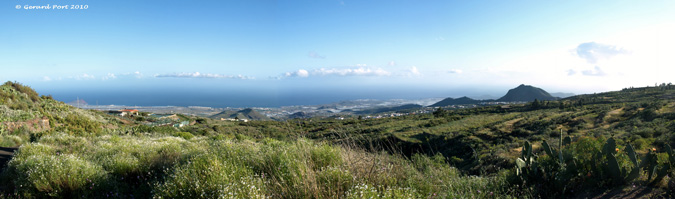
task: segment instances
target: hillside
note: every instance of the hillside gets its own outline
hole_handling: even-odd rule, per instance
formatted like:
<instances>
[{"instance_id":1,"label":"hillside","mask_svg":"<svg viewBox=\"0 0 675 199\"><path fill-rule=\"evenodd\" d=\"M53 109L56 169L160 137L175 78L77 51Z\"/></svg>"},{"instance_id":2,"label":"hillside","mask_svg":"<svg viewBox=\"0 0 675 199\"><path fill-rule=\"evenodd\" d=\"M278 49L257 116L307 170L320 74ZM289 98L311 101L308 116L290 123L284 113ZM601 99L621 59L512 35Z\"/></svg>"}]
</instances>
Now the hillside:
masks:
<instances>
[{"instance_id":1,"label":"hillside","mask_svg":"<svg viewBox=\"0 0 675 199\"><path fill-rule=\"evenodd\" d=\"M530 102L536 99L541 100L557 100L558 98L553 96L544 90L540 88L534 87L529 85L525 85L521 84L521 85L515 88L509 90L506 95L496 100L477 100L467 97L466 96L454 99L455 98L447 98L433 104L429 107L440 107L456 105L477 104L484 102L495 102L493 101L502 102ZM574 94L562 93L556 93L562 95L566 95L570 96Z\"/></svg>"},{"instance_id":2,"label":"hillside","mask_svg":"<svg viewBox=\"0 0 675 199\"><path fill-rule=\"evenodd\" d=\"M73 134L94 133L101 133L107 125L110 128L116 128L119 120L96 111L86 110L79 109L58 101L52 99L51 96L41 96L31 88L15 82L7 82L0 86L0 133L8 132L12 136L2 136L0 140L0 146L5 147L16 146L34 139L39 138L40 135L52 132L64 132Z\"/></svg>"},{"instance_id":3,"label":"hillside","mask_svg":"<svg viewBox=\"0 0 675 199\"><path fill-rule=\"evenodd\" d=\"M289 119L305 119L313 117L309 114L305 112L299 111L300 112L296 112L288 116Z\"/></svg>"},{"instance_id":4,"label":"hillside","mask_svg":"<svg viewBox=\"0 0 675 199\"><path fill-rule=\"evenodd\" d=\"M455 105L472 104L476 104L482 102L481 100L475 100L465 96L466 97L462 97L455 99L451 98L447 98L432 105L429 106L431 107L439 107Z\"/></svg>"},{"instance_id":5,"label":"hillside","mask_svg":"<svg viewBox=\"0 0 675 199\"><path fill-rule=\"evenodd\" d=\"M550 95L549 93L542 89L528 85L521 84L521 85L515 88L508 91L506 95L496 100L502 102L528 102L536 100L534 99L541 100L556 100L557 98Z\"/></svg>"},{"instance_id":6,"label":"hillside","mask_svg":"<svg viewBox=\"0 0 675 199\"><path fill-rule=\"evenodd\" d=\"M392 107L387 107L370 109L358 111L354 112L357 114L375 114L389 112L399 112L404 111L415 110L423 107L423 106L416 104L406 104L404 105Z\"/></svg>"},{"instance_id":7,"label":"hillside","mask_svg":"<svg viewBox=\"0 0 675 199\"><path fill-rule=\"evenodd\" d=\"M647 198L673 198L675 169L668 153L669 146L675 146L675 88L672 84L577 96L554 101L542 101L506 106L485 106L476 108L452 110L439 109L430 114L416 114L378 119L366 119L359 117L292 119L287 121L253 121L236 123L215 119L180 116L195 121L193 126L142 126L145 116L122 118L95 111L78 109L38 94L28 87L9 81L0 87L0 139L9 146L22 145L13 156L3 154L3 158L11 158L1 176L0 195L14 194L17 198L74 197L99 198L101 193L113 193L136 198L172 198L179 197L200 198L194 193L205 193L207 198L216 198L232 192L245 198L364 198L389 194L390 198L556 198L627 198L637 191ZM627 172L636 169L638 178L617 177L609 168L610 162ZM221 114L236 117L257 114L253 109ZM533 151L532 162L541 166L526 165L517 158L522 158L529 151ZM553 151L545 150L543 142L552 143ZM559 151L561 155L553 158L548 154ZM653 178L646 170L656 171ZM531 142L530 149L522 146ZM564 143L560 139L569 136Z\"/></svg>"},{"instance_id":8,"label":"hillside","mask_svg":"<svg viewBox=\"0 0 675 199\"><path fill-rule=\"evenodd\" d=\"M227 110L217 114L211 116L208 118L217 119L222 119L220 118L229 119L227 118L232 119L238 118L238 119L259 120L270 120L270 118L252 109L249 108L237 111L233 110Z\"/></svg>"}]
</instances>

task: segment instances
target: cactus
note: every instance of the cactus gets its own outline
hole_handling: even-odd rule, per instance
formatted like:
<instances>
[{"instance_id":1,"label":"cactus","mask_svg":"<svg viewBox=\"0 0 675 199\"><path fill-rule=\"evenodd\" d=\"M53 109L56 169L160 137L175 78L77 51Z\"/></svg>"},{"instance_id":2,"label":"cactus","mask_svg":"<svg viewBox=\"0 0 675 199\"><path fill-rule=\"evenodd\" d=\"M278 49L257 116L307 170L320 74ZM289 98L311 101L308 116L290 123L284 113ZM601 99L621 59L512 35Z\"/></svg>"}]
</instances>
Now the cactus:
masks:
<instances>
[{"instance_id":1,"label":"cactus","mask_svg":"<svg viewBox=\"0 0 675 199\"><path fill-rule=\"evenodd\" d=\"M670 145L666 144L665 147L667 153L669 157L668 159L670 164L675 164L675 152L674 154L673 150Z\"/></svg>"},{"instance_id":2,"label":"cactus","mask_svg":"<svg viewBox=\"0 0 675 199\"><path fill-rule=\"evenodd\" d=\"M517 168L516 172L527 184L545 186L555 190L560 190L564 193L574 178L579 176L578 169L578 162L571 153L571 150L566 150L565 147L571 145L571 137L563 137L562 130L558 145L559 147L557 150L550 145L545 139L542 143L542 148L546 155L547 155L551 158L538 160L531 157L535 157L531 150L531 146L529 142L526 142L523 147L523 152L516 162Z\"/></svg>"},{"instance_id":3,"label":"cactus","mask_svg":"<svg viewBox=\"0 0 675 199\"><path fill-rule=\"evenodd\" d=\"M628 171L628 168L620 166L616 158L616 154L619 153L619 149L616 147L616 143L613 138L609 138L606 142L602 149L602 153L597 156L605 156L606 159L605 168L615 183L624 183L632 181L639 178L640 173L639 171L641 167L638 161L637 155L633 147L629 144L623 149L633 164L632 170Z\"/></svg>"},{"instance_id":4,"label":"cactus","mask_svg":"<svg viewBox=\"0 0 675 199\"><path fill-rule=\"evenodd\" d=\"M654 151L650 151L650 152L646 158L649 162L647 164L647 171L649 176L648 180L654 184L658 183L667 175L672 172L675 167L672 165L675 164L675 157L672 148L666 144L665 149L668 155L668 157L663 165L658 165L656 153ZM655 173L656 176L653 181L651 180Z\"/></svg>"},{"instance_id":5,"label":"cactus","mask_svg":"<svg viewBox=\"0 0 675 199\"><path fill-rule=\"evenodd\" d=\"M522 156L516 159L516 174L526 183L532 183L532 181L538 181L542 179L541 177L542 173L541 174L539 163L535 160L537 156L533 153L532 146L527 140L524 144L521 155Z\"/></svg>"},{"instance_id":6,"label":"cactus","mask_svg":"<svg viewBox=\"0 0 675 199\"><path fill-rule=\"evenodd\" d=\"M627 181L629 182L634 180L638 178L639 176L640 164L639 166L637 155L632 145L628 144L625 148L625 150L624 150L633 164L633 168L629 174L625 176L625 181Z\"/></svg>"},{"instance_id":7,"label":"cactus","mask_svg":"<svg viewBox=\"0 0 675 199\"><path fill-rule=\"evenodd\" d=\"M528 140L524 144L521 154L521 157L516 160L517 171L517 175L521 176L526 172L525 170L531 167L531 165L533 161L532 147Z\"/></svg>"},{"instance_id":8,"label":"cactus","mask_svg":"<svg viewBox=\"0 0 675 199\"><path fill-rule=\"evenodd\" d=\"M532 152L532 147L529 141L526 141L523 147L523 149L521 153L521 157L527 162L530 162L533 155Z\"/></svg>"},{"instance_id":9,"label":"cactus","mask_svg":"<svg viewBox=\"0 0 675 199\"><path fill-rule=\"evenodd\" d=\"M619 181L622 179L621 169L614 155L608 155L607 158L607 167L606 167L608 170L610 175L614 180Z\"/></svg>"},{"instance_id":10,"label":"cactus","mask_svg":"<svg viewBox=\"0 0 675 199\"><path fill-rule=\"evenodd\" d=\"M593 157L597 162L590 164L590 172L586 169L588 165L581 165L581 163L586 163L574 157L574 151L568 148L571 144L571 137L563 137L561 132L559 143L559 148L555 148L545 140L542 143L542 149L549 158L545 158L539 159L533 152L532 146L530 142L526 141L523 146L521 155L516 161L516 173L523 183L530 185L534 185L544 189L557 190L564 194L570 185L586 180L585 174L590 177L592 171L594 177L604 180L609 180L613 185L623 184L637 180L640 176L641 170L645 170L648 176L647 182L654 184L659 183L669 174L673 175L675 171L675 153L669 145L665 145L663 149L667 152L668 158L660 164L655 149L651 150L642 158L640 156L632 145L628 144L624 147L618 149L615 139L609 138L604 144L601 149L590 153L594 154ZM623 152L628 157L630 164L623 167L617 159Z\"/></svg>"},{"instance_id":11,"label":"cactus","mask_svg":"<svg viewBox=\"0 0 675 199\"><path fill-rule=\"evenodd\" d=\"M656 151L650 151L649 154L648 152L642 162L642 166L647 173L648 177L648 181L652 181L653 175L656 173L658 164L658 160L657 155L655 152Z\"/></svg>"},{"instance_id":12,"label":"cactus","mask_svg":"<svg viewBox=\"0 0 675 199\"><path fill-rule=\"evenodd\" d=\"M547 155L553 158L558 157L558 162L561 166L569 162L574 162L574 157L570 156L569 153L566 157L563 151L563 147L571 144L571 138L568 136L564 138L562 138L562 134L561 133L560 146L559 150L557 150L551 147L545 139L542 143L542 146L544 150Z\"/></svg>"},{"instance_id":13,"label":"cactus","mask_svg":"<svg viewBox=\"0 0 675 199\"><path fill-rule=\"evenodd\" d=\"M607 155L612 155L616 153L615 148L616 150L616 143L614 139L613 138L609 138L606 142L602 149L602 154Z\"/></svg>"},{"instance_id":14,"label":"cactus","mask_svg":"<svg viewBox=\"0 0 675 199\"><path fill-rule=\"evenodd\" d=\"M568 136L564 138L562 142L564 146L570 145L571 143L571 138Z\"/></svg>"},{"instance_id":15,"label":"cactus","mask_svg":"<svg viewBox=\"0 0 675 199\"><path fill-rule=\"evenodd\" d=\"M546 141L545 139L542 143L542 146L547 155L552 156L550 157L554 157L554 151Z\"/></svg>"}]
</instances>

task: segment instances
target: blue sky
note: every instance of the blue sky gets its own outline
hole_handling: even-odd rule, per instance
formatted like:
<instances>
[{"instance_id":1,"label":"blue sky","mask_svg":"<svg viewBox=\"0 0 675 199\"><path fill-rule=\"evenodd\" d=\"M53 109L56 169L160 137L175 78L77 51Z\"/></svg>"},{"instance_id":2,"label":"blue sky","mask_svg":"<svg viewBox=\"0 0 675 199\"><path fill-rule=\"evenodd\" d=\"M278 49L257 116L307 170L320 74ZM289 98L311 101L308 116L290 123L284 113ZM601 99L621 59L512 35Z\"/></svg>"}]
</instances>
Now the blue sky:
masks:
<instances>
[{"instance_id":1,"label":"blue sky","mask_svg":"<svg viewBox=\"0 0 675 199\"><path fill-rule=\"evenodd\" d=\"M378 98L367 94L370 90L386 90L400 93L385 96L400 98L444 97L489 94L497 96L520 84L530 84L554 92L590 93L671 81L674 68L675 3L668 1L353 1L346 0L298 1L193 1L147 0L143 1L59 0L4 0L0 4L0 81L19 81L45 93L93 91L197 89L246 92L285 93L312 92L316 90L365 93L357 97ZM89 5L87 10L28 10L24 5L55 5L74 4Z\"/></svg>"}]
</instances>

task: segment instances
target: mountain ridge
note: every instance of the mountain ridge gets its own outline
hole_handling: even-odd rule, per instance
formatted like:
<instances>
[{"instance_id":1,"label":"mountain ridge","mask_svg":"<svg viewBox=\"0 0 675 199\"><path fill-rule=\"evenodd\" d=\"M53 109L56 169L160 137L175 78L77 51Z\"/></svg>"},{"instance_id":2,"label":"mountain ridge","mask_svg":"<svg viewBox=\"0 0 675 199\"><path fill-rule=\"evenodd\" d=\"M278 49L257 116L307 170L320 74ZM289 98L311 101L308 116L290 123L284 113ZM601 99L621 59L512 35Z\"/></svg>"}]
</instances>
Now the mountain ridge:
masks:
<instances>
[{"instance_id":1,"label":"mountain ridge","mask_svg":"<svg viewBox=\"0 0 675 199\"><path fill-rule=\"evenodd\" d=\"M227 110L211 116L208 117L214 119L228 118L232 119L236 118L240 119L259 120L270 120L270 118L250 108L246 108L238 111L232 110Z\"/></svg>"},{"instance_id":2,"label":"mountain ridge","mask_svg":"<svg viewBox=\"0 0 675 199\"><path fill-rule=\"evenodd\" d=\"M457 99L451 98L447 98L440 101L429 106L432 106L430 107L443 106L457 105L466 104L474 104L479 103L485 101L490 101L488 100L477 100L464 96L465 97L455 98Z\"/></svg>"},{"instance_id":3,"label":"mountain ridge","mask_svg":"<svg viewBox=\"0 0 675 199\"><path fill-rule=\"evenodd\" d=\"M470 98L466 96L458 98L446 98L434 104L430 105L430 107L438 107L455 105L472 104L476 104L484 102L528 102L536 100L557 100L561 98L552 96L551 94L544 90L540 88L529 85L522 84L517 87L509 90L505 95L495 100L478 100Z\"/></svg>"},{"instance_id":4,"label":"mountain ridge","mask_svg":"<svg viewBox=\"0 0 675 199\"><path fill-rule=\"evenodd\" d=\"M540 88L529 85L522 84L517 87L509 90L506 95L496 100L502 102L514 102L523 101L527 102L537 100L557 100L558 98L552 96L546 91Z\"/></svg>"}]
</instances>

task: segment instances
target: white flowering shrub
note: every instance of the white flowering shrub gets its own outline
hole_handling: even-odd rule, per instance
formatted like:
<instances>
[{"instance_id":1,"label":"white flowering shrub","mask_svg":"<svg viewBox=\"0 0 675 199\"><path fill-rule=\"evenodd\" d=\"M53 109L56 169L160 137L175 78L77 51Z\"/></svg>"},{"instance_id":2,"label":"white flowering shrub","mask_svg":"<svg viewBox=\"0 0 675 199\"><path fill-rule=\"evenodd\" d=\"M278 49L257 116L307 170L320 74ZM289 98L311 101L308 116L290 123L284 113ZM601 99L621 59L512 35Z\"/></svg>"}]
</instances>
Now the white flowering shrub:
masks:
<instances>
[{"instance_id":1,"label":"white flowering shrub","mask_svg":"<svg viewBox=\"0 0 675 199\"><path fill-rule=\"evenodd\" d=\"M0 134L0 147L13 147L23 143L23 139L21 137L14 135L10 135Z\"/></svg>"},{"instance_id":2,"label":"white flowering shrub","mask_svg":"<svg viewBox=\"0 0 675 199\"><path fill-rule=\"evenodd\" d=\"M32 119L34 119L36 114L32 111L28 110L23 110L19 109L15 110L11 109L5 105L0 105L0 122L11 122L24 121Z\"/></svg>"},{"instance_id":3,"label":"white flowering shrub","mask_svg":"<svg viewBox=\"0 0 675 199\"><path fill-rule=\"evenodd\" d=\"M19 187L18 192L22 195L36 197L72 197L92 194L93 188L105 180L106 174L102 167L98 165L71 154L40 154L50 150L40 146L29 149L39 150L35 152L19 153L9 164L10 172L15 174L14 179L15 186ZM23 147L22 150L27 150Z\"/></svg>"},{"instance_id":4,"label":"white flowering shrub","mask_svg":"<svg viewBox=\"0 0 675 199\"><path fill-rule=\"evenodd\" d=\"M177 167L174 173L170 175L164 183L158 184L154 191L156 198L265 198L264 185L262 179L255 176L251 170L239 164L223 160L215 155L204 154L193 158L186 164Z\"/></svg>"},{"instance_id":5,"label":"white flowering shrub","mask_svg":"<svg viewBox=\"0 0 675 199\"><path fill-rule=\"evenodd\" d=\"M361 183L356 185L350 189L347 193L346 198L351 199L410 199L421 198L414 189L408 188L388 187L384 187L380 186L376 187L371 185Z\"/></svg>"}]
</instances>

